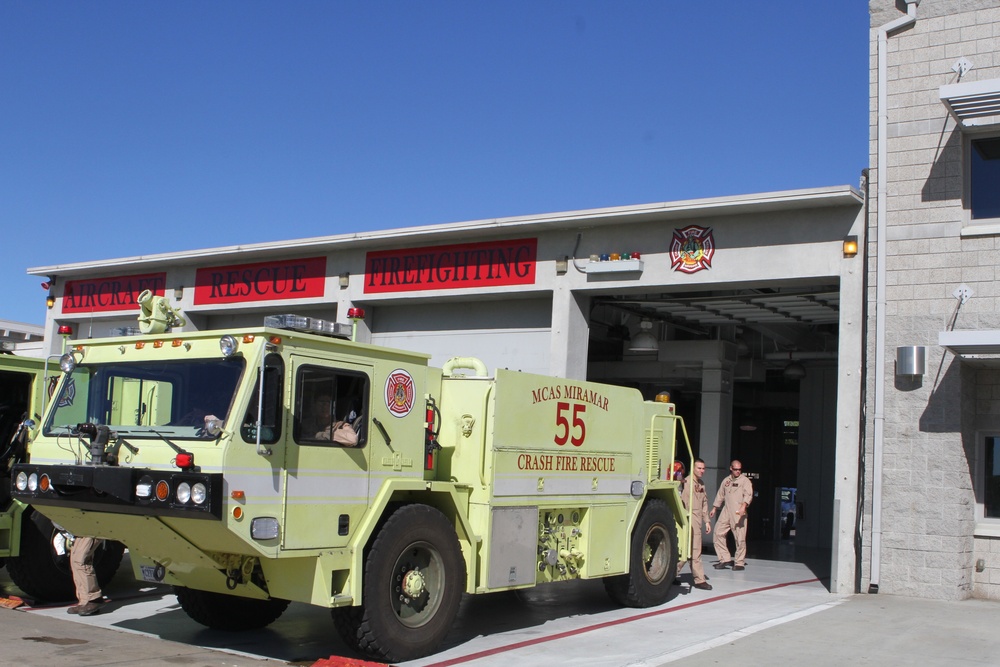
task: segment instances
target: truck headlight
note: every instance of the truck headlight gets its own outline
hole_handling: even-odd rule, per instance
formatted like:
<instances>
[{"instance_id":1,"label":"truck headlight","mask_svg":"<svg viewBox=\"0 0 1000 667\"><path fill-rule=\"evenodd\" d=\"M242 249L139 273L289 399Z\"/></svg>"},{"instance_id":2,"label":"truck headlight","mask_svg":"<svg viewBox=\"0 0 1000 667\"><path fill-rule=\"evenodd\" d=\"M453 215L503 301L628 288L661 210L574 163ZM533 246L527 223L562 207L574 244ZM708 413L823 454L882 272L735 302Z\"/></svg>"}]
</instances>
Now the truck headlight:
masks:
<instances>
[{"instance_id":1,"label":"truck headlight","mask_svg":"<svg viewBox=\"0 0 1000 667\"><path fill-rule=\"evenodd\" d=\"M38 485L38 477L36 473L32 473L28 475L27 486L29 491L33 492L37 491Z\"/></svg>"},{"instance_id":2,"label":"truck headlight","mask_svg":"<svg viewBox=\"0 0 1000 667\"><path fill-rule=\"evenodd\" d=\"M22 471L17 473L15 480L15 486L17 490L22 492L26 490L28 486L28 477L26 473Z\"/></svg>"},{"instance_id":3,"label":"truck headlight","mask_svg":"<svg viewBox=\"0 0 1000 667\"><path fill-rule=\"evenodd\" d=\"M191 498L191 486L186 482L181 482L176 489L176 498L178 502L185 504L189 502Z\"/></svg>"},{"instance_id":4,"label":"truck headlight","mask_svg":"<svg viewBox=\"0 0 1000 667\"><path fill-rule=\"evenodd\" d=\"M72 353L66 353L61 356L59 362L60 369L65 373L72 373L76 367L76 362Z\"/></svg>"},{"instance_id":5,"label":"truck headlight","mask_svg":"<svg viewBox=\"0 0 1000 667\"><path fill-rule=\"evenodd\" d=\"M191 488L191 492L190 496L193 503L197 505L202 505L205 501L207 497L207 491L205 485L199 482L194 484Z\"/></svg>"},{"instance_id":6,"label":"truck headlight","mask_svg":"<svg viewBox=\"0 0 1000 667\"><path fill-rule=\"evenodd\" d=\"M221 351L224 357L229 357L236 353L238 343L235 337L227 334L221 337L219 342Z\"/></svg>"}]
</instances>

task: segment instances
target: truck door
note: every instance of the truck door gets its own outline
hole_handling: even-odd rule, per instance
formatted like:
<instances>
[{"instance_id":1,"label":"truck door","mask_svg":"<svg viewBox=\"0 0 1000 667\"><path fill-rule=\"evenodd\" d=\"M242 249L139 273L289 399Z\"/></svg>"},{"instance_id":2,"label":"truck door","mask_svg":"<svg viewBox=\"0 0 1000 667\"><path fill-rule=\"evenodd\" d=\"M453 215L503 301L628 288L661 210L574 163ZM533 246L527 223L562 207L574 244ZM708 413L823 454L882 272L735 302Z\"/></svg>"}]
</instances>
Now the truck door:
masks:
<instances>
[{"instance_id":1,"label":"truck door","mask_svg":"<svg viewBox=\"0 0 1000 667\"><path fill-rule=\"evenodd\" d=\"M369 456L367 424L369 414L373 370L371 366L293 355L292 360L291 427L285 450L285 513L282 540L284 549L302 549L346 546L355 527L367 508L368 498Z\"/></svg>"}]
</instances>

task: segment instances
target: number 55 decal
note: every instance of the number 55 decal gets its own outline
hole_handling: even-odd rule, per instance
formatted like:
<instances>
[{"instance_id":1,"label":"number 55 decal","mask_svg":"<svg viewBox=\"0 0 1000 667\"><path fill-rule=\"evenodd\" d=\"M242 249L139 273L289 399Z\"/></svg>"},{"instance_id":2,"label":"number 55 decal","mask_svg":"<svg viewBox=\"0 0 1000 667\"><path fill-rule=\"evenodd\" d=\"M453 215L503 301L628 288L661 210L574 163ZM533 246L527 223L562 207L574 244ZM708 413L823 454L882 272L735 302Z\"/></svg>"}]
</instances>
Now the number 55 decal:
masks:
<instances>
[{"instance_id":1,"label":"number 55 decal","mask_svg":"<svg viewBox=\"0 0 1000 667\"><path fill-rule=\"evenodd\" d=\"M586 426L582 416L586 409L586 404L572 404L572 427L566 413L570 410L570 404L566 402L558 402L556 418L557 433L553 440L556 444L562 446L568 441L574 446L578 447L582 445L586 436ZM562 433L557 432L561 426Z\"/></svg>"}]
</instances>

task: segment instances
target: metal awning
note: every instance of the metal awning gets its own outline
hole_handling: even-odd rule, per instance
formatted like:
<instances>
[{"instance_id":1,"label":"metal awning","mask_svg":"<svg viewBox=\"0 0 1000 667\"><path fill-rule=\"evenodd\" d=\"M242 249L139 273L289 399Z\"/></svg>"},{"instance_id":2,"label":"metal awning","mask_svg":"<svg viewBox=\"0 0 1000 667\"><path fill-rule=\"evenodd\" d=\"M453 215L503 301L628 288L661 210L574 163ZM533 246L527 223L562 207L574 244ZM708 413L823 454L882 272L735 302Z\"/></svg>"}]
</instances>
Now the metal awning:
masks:
<instances>
[{"instance_id":1,"label":"metal awning","mask_svg":"<svg viewBox=\"0 0 1000 667\"><path fill-rule=\"evenodd\" d=\"M951 84L943 86L939 89L939 97L962 128L981 127L1000 124L1000 78L990 80Z\"/></svg>"},{"instance_id":2,"label":"metal awning","mask_svg":"<svg viewBox=\"0 0 1000 667\"><path fill-rule=\"evenodd\" d=\"M939 331L939 345L946 348L958 357L975 359L983 355L1000 355L1000 330L963 330L959 331Z\"/></svg>"}]
</instances>

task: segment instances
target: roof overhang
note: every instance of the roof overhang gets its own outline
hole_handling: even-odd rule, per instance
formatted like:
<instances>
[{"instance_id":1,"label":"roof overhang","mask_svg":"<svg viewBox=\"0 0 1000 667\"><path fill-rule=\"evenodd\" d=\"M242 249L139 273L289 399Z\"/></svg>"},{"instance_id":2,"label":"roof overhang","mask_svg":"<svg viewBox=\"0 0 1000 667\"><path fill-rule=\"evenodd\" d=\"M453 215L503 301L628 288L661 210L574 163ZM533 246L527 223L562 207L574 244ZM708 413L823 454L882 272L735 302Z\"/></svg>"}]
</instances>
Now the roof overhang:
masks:
<instances>
[{"instance_id":1,"label":"roof overhang","mask_svg":"<svg viewBox=\"0 0 1000 667\"><path fill-rule=\"evenodd\" d=\"M1000 330L964 330L960 331L939 331L939 345L947 349L964 361L1000 363Z\"/></svg>"},{"instance_id":2,"label":"roof overhang","mask_svg":"<svg viewBox=\"0 0 1000 667\"><path fill-rule=\"evenodd\" d=\"M964 129L981 128L1000 124L1000 78L990 80L951 84L943 86L939 89L939 97L960 126Z\"/></svg>"},{"instance_id":3,"label":"roof overhang","mask_svg":"<svg viewBox=\"0 0 1000 667\"><path fill-rule=\"evenodd\" d=\"M336 250L439 243L485 235L536 234L544 230L573 229L657 221L686 220L711 216L744 215L833 207L860 209L864 201L862 193L850 186L827 187L679 201L471 221L337 235L129 257L117 259L53 265L29 268L27 274L41 276L79 276L111 269L134 271L172 264L196 265L200 262L231 256L262 258L296 253L325 252Z\"/></svg>"}]
</instances>

